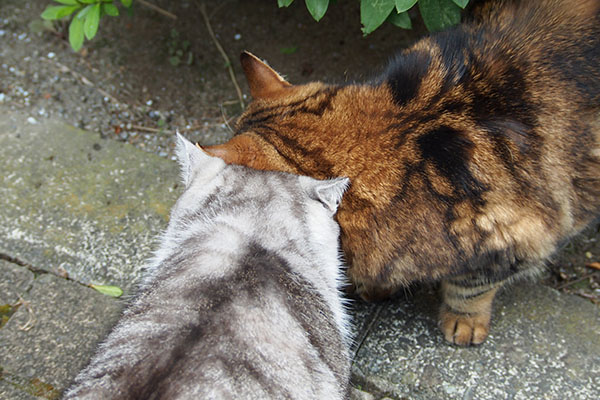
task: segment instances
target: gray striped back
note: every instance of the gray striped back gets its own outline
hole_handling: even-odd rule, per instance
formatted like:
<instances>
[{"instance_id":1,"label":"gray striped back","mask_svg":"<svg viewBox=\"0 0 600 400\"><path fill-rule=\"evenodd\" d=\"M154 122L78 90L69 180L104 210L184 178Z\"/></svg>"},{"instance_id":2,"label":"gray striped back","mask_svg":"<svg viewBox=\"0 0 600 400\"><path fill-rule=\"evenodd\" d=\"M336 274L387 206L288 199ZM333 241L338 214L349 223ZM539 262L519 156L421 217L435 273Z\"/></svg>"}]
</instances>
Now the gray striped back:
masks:
<instances>
[{"instance_id":1,"label":"gray striped back","mask_svg":"<svg viewBox=\"0 0 600 400\"><path fill-rule=\"evenodd\" d=\"M171 212L171 220L139 291L88 367L79 374L64 398L111 399L218 399L222 398L249 399L279 398L302 399L344 398L347 394L350 362L348 353L347 320L339 294L341 267L338 243L339 228L333 218L348 179L322 181L283 173L258 171L238 166L227 166L222 160L209 156L179 136L178 153L186 189Z\"/></svg>"}]
</instances>

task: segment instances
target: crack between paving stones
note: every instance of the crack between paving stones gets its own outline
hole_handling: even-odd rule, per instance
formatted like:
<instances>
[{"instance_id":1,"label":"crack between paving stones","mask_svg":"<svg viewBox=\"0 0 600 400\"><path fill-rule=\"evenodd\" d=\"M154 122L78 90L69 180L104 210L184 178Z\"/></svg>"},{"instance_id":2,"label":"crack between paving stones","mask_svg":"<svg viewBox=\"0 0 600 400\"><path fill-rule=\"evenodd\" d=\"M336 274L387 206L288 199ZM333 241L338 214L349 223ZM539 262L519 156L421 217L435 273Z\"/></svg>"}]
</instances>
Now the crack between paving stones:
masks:
<instances>
[{"instance_id":1,"label":"crack between paving stones","mask_svg":"<svg viewBox=\"0 0 600 400\"><path fill-rule=\"evenodd\" d=\"M22 260L11 256L4 253L0 253L0 259L20 266L26 268L30 271L35 274L49 274L54 276L68 281L73 282L86 287L91 286L85 283L84 283L63 275L37 267Z\"/></svg>"},{"instance_id":2,"label":"crack between paving stones","mask_svg":"<svg viewBox=\"0 0 600 400\"><path fill-rule=\"evenodd\" d=\"M360 338L361 339L357 341L357 345L352 357L352 361L353 365L356 357L368 335L375 324L377 322L384 305L385 304L381 303L377 304L375 312L372 317L363 333Z\"/></svg>"}]
</instances>

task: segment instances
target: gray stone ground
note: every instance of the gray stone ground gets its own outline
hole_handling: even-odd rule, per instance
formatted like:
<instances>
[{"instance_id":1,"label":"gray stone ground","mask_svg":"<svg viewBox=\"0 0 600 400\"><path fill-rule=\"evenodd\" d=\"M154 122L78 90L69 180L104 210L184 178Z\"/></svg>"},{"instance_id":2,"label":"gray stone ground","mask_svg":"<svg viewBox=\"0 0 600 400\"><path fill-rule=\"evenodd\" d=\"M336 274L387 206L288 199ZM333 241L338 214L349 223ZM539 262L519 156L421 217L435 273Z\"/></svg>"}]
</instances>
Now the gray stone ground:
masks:
<instances>
[{"instance_id":1,"label":"gray stone ground","mask_svg":"<svg viewBox=\"0 0 600 400\"><path fill-rule=\"evenodd\" d=\"M174 162L140 151L129 145L98 139L98 135L73 128L57 121L43 125L27 123L27 115L3 113L0 119L0 305L14 305L16 310L0 330L0 399L55 399L93 353L96 343L104 337L117 318L123 302L101 294L88 287L90 283L114 284L132 294L144 261L153 247L154 237L166 224L169 208L179 192L176 166ZM484 345L472 348L458 348L445 344L436 326L435 315L438 301L433 291L427 288L417 289L413 296L377 304L354 303L356 338L353 372L354 399L600 399L600 309L578 297L568 296L534 283L524 283L505 291L497 301L491 335Z\"/></svg>"}]
</instances>

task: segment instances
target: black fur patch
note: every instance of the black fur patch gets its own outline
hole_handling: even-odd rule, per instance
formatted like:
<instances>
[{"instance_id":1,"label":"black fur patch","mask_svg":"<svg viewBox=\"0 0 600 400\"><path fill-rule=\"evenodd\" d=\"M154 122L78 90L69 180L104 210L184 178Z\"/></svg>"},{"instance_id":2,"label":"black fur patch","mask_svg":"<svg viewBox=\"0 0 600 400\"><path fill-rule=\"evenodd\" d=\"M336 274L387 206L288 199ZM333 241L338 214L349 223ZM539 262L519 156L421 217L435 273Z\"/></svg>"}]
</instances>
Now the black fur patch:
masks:
<instances>
[{"instance_id":1,"label":"black fur patch","mask_svg":"<svg viewBox=\"0 0 600 400\"><path fill-rule=\"evenodd\" d=\"M418 144L424 159L429 162L433 163L439 173L451 182L454 189L455 200L465 200L470 199L477 204L482 204L481 194L487 189L471 174L468 166L473 145L470 139L463 133L447 126L442 126L437 129L431 131L417 139Z\"/></svg>"},{"instance_id":2,"label":"black fur patch","mask_svg":"<svg viewBox=\"0 0 600 400\"><path fill-rule=\"evenodd\" d=\"M389 87L392 93L394 101L400 106L404 105L414 98L417 94L422 80L427 74L431 60L429 53L418 51L410 51L412 52L403 53L397 56L392 62L385 75L385 80Z\"/></svg>"}]
</instances>

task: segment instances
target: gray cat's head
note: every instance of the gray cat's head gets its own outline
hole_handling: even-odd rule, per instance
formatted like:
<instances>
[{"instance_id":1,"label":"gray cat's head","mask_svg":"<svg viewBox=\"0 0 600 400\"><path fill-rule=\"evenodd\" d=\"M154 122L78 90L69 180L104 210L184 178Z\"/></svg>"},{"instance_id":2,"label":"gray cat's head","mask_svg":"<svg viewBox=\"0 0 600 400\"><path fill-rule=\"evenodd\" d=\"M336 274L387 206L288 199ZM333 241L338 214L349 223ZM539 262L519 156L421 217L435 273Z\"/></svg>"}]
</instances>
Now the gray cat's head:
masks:
<instances>
[{"instance_id":1,"label":"gray cat's head","mask_svg":"<svg viewBox=\"0 0 600 400\"><path fill-rule=\"evenodd\" d=\"M263 234L271 238L275 246L284 241L302 236L314 245L311 251L324 251L330 254L338 252L337 241L340 229L333 219L349 181L346 177L327 180L318 180L308 177L269 171L260 171L241 166L227 165L222 159L211 156L178 134L177 139L177 158L181 166L181 173L186 189L173 209L171 216L172 222L187 218L191 215L202 215L205 220L217 215L222 219L226 217L232 219L231 224L237 226L239 230L248 234Z\"/></svg>"}]
</instances>

